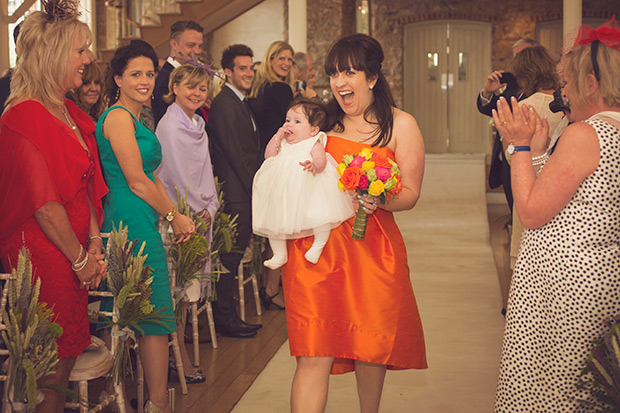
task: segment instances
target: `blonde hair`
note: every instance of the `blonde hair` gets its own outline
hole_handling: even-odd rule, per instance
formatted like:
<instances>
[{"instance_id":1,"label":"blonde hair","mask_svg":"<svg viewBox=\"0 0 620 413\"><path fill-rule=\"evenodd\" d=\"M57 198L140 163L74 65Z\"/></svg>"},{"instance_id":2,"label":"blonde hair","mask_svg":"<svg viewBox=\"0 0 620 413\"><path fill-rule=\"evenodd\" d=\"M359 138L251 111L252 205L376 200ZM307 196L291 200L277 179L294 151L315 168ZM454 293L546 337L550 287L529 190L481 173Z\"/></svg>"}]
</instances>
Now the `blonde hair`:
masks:
<instances>
[{"instance_id":1,"label":"blonde hair","mask_svg":"<svg viewBox=\"0 0 620 413\"><path fill-rule=\"evenodd\" d=\"M597 92L602 98L605 105L612 107L620 107L620 78L617 73L620 73L620 51L608 47L602 43L599 43L596 58L599 68L600 80L598 80L598 88ZM590 56L591 50L591 45L587 44L576 48L567 53L564 68L567 75L571 77L571 82L576 94L575 103L579 105L593 104L594 96L588 94L588 83L587 74L595 75L592 65L592 60Z\"/></svg>"},{"instance_id":2,"label":"blonde hair","mask_svg":"<svg viewBox=\"0 0 620 413\"><path fill-rule=\"evenodd\" d=\"M186 82L190 88L195 86L203 81L208 81L208 74L206 70L198 66L190 64L185 64L176 68L171 72L168 85L169 91L163 98L166 103L171 104L173 103L176 97L173 91L173 86Z\"/></svg>"},{"instance_id":3,"label":"blonde hair","mask_svg":"<svg viewBox=\"0 0 620 413\"><path fill-rule=\"evenodd\" d=\"M257 97L260 92L266 84L270 84L276 82L283 82L288 84L293 91L294 75L294 71L292 67L284 81L276 74L272 66L273 60L277 58L283 51L287 50L291 51L291 55L294 55L294 51L291 45L283 41L275 41L268 48L263 59L262 63L259 67L254 80L249 97L253 98Z\"/></svg>"},{"instance_id":4,"label":"blonde hair","mask_svg":"<svg viewBox=\"0 0 620 413\"><path fill-rule=\"evenodd\" d=\"M29 15L23 22L17 42L16 52L19 57L11 81L11 92L6 104L7 108L15 99L35 99L46 105L62 105L66 90L62 84L69 71L70 59L73 52L75 39L81 37L83 43L80 47L86 48L91 44L92 34L87 24L78 20L76 15L65 20L49 21L47 13L38 11Z\"/></svg>"}]
</instances>

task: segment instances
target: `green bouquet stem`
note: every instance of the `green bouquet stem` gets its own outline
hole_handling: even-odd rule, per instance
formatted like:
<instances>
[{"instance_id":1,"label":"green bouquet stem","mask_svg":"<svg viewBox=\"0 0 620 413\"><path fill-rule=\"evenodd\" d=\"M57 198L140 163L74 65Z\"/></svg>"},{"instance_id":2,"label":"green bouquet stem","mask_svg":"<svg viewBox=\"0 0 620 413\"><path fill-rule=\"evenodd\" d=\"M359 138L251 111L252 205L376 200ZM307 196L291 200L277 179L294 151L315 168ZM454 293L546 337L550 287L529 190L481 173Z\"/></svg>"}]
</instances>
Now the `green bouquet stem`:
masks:
<instances>
[{"instance_id":1,"label":"green bouquet stem","mask_svg":"<svg viewBox=\"0 0 620 413\"><path fill-rule=\"evenodd\" d=\"M365 235L368 218L368 214L364 210L364 209L361 205L358 209L356 214L352 231L352 239L364 239Z\"/></svg>"}]
</instances>

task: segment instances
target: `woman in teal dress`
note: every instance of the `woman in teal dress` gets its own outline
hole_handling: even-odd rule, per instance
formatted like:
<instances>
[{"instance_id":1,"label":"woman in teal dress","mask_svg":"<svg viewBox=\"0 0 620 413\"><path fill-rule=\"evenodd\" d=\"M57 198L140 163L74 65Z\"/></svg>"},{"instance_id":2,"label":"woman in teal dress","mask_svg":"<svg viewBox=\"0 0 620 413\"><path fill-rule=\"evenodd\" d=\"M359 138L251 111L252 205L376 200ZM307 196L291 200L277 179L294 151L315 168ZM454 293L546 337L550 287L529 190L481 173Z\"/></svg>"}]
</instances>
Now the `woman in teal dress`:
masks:
<instances>
[{"instance_id":1,"label":"woman in teal dress","mask_svg":"<svg viewBox=\"0 0 620 413\"><path fill-rule=\"evenodd\" d=\"M110 189L104 203L105 218L102 231L110 231L114 225L117 229L121 220L129 229L129 239L138 239L140 243L146 242L147 264L153 269L152 302L156 308L164 308L163 314L170 316L167 328L153 323L140 324L146 334L140 338L140 354L149 394L148 412L170 411L167 400L168 336L175 329L166 257L157 226L160 214L171 222L176 242L186 241L194 230L194 225L191 219L177 212L163 185L154 173L162 158L161 147L154 133L140 122L139 117L142 106L151 99L158 61L156 54L149 44L140 40L134 40L128 45L118 48L106 71L106 92L111 106L100 118L96 127L96 137L105 179Z\"/></svg>"}]
</instances>

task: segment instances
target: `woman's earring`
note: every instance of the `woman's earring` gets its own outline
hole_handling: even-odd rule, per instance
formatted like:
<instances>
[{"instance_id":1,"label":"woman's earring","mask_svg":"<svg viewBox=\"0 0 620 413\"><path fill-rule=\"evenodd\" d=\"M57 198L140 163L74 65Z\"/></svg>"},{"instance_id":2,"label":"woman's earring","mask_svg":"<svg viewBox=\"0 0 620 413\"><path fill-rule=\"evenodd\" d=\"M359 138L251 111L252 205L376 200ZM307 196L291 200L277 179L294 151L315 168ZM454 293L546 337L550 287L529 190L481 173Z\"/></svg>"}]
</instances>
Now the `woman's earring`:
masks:
<instances>
[{"instance_id":1,"label":"woman's earring","mask_svg":"<svg viewBox=\"0 0 620 413\"><path fill-rule=\"evenodd\" d=\"M115 95L115 100L119 101L118 100L120 95L120 88L117 88L116 97Z\"/></svg>"},{"instance_id":2,"label":"woman's earring","mask_svg":"<svg viewBox=\"0 0 620 413\"><path fill-rule=\"evenodd\" d=\"M375 85L370 85L370 90L373 90L374 86Z\"/></svg>"}]
</instances>

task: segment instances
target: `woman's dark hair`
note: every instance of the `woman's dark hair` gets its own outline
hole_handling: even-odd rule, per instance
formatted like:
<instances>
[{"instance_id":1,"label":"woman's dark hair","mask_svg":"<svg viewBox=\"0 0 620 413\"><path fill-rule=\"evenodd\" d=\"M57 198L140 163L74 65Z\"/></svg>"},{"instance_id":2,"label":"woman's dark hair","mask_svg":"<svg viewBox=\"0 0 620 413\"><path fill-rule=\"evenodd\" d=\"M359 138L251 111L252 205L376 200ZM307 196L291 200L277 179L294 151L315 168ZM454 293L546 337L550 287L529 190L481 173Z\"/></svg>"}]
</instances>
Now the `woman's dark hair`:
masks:
<instances>
[{"instance_id":1,"label":"woman's dark hair","mask_svg":"<svg viewBox=\"0 0 620 413\"><path fill-rule=\"evenodd\" d=\"M131 41L128 45L121 46L117 48L114 55L105 71L105 93L109 107L116 103L118 88L113 76L122 76L130 60L139 57L145 57L149 59L153 62L154 70L158 72L159 61L157 56L151 45L144 41L136 39Z\"/></svg>"},{"instance_id":2,"label":"woman's dark hair","mask_svg":"<svg viewBox=\"0 0 620 413\"><path fill-rule=\"evenodd\" d=\"M367 122L376 126L373 136L377 138L370 144L374 146L386 146L392 138L393 124L393 109L396 105L392 95L390 87L381 70L384 55L380 43L375 39L367 35L358 33L340 39L330 47L325 62L325 73L330 75L350 69L364 72L368 79L377 79L373 92L374 97L373 101L364 113L364 118ZM343 121L344 112L334 97L327 106L329 116L327 124L327 130L345 131ZM375 117L376 121L370 121L371 114Z\"/></svg>"},{"instance_id":3,"label":"woman's dark hair","mask_svg":"<svg viewBox=\"0 0 620 413\"><path fill-rule=\"evenodd\" d=\"M543 46L534 46L523 49L515 56L512 62L512 72L515 76L519 85L521 92L528 96L541 90L554 90L558 88L559 84L559 77L557 73L557 60L553 58Z\"/></svg>"},{"instance_id":4,"label":"woman's dark hair","mask_svg":"<svg viewBox=\"0 0 620 413\"><path fill-rule=\"evenodd\" d=\"M310 125L319 127L319 130L324 131L326 126L327 116L327 108L319 101L303 97L298 97L293 100L289 105L288 110L298 107L301 107L307 117Z\"/></svg>"}]
</instances>

